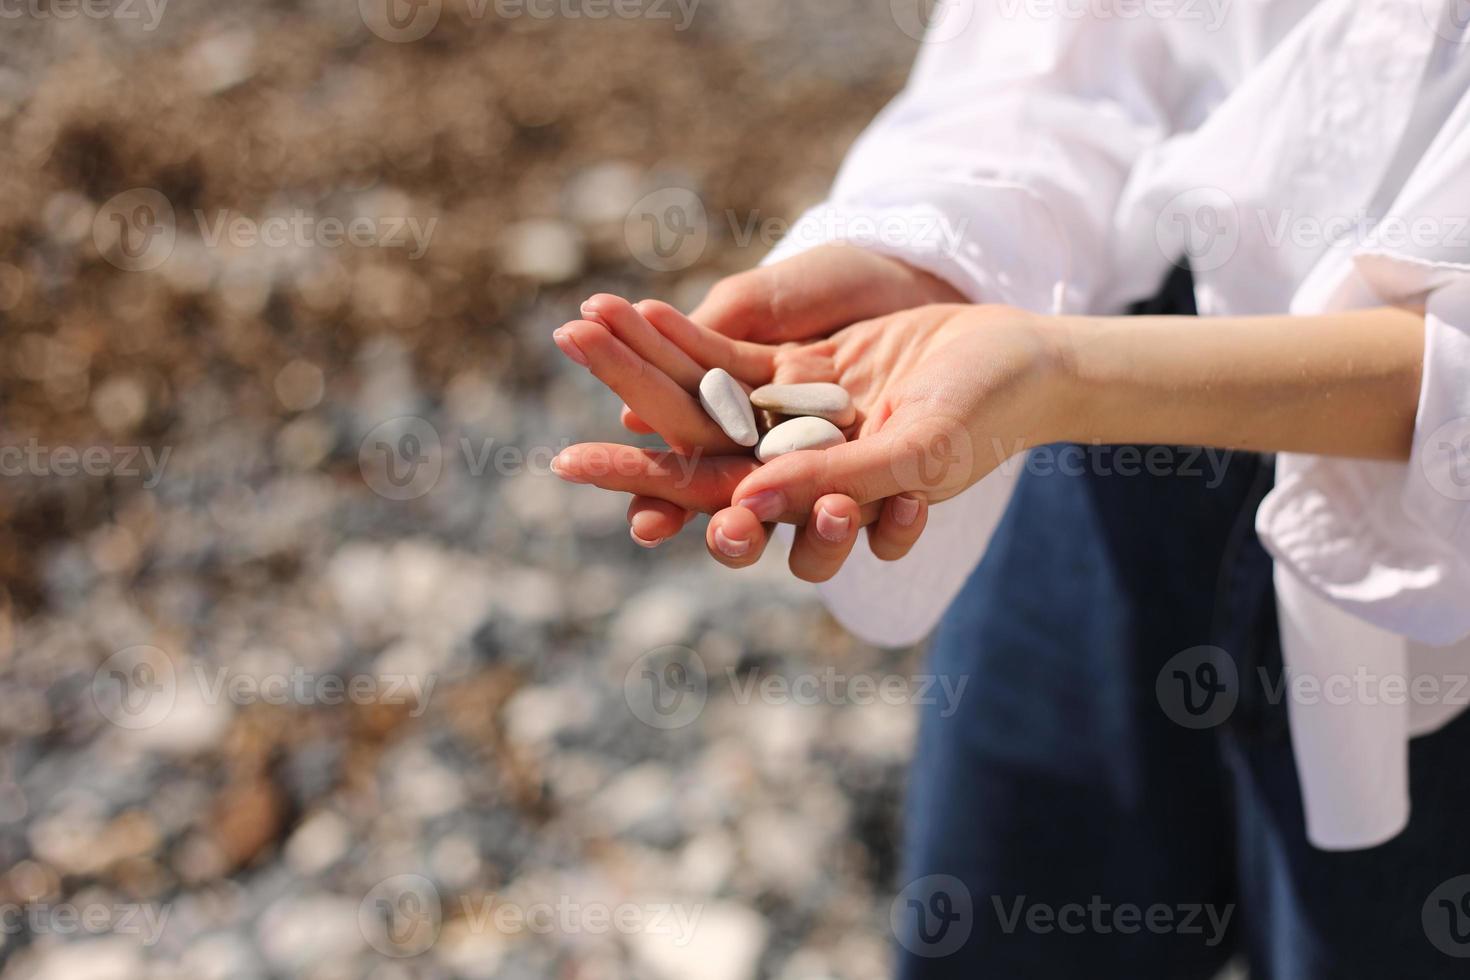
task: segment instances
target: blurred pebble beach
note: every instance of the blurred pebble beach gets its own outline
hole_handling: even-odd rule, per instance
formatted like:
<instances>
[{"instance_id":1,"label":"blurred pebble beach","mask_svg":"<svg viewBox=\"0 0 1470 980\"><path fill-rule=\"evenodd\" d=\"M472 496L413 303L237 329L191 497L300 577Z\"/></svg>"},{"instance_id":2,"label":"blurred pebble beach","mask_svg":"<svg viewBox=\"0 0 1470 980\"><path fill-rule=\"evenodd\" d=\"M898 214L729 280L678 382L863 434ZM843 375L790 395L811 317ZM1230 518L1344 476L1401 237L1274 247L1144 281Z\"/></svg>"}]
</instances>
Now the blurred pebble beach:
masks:
<instances>
[{"instance_id":1,"label":"blurred pebble beach","mask_svg":"<svg viewBox=\"0 0 1470 980\"><path fill-rule=\"evenodd\" d=\"M628 540L625 498L557 481L548 460L573 441L626 441L613 395L558 353L549 336L594 291L694 305L718 278L754 266L790 220L821 198L848 145L903 82L918 45L887 0L658 2L619 6L639 16L591 16L607 4L431 0L434 23L421 38L387 37L368 0L138 2L133 16L59 16L18 6L0 47L0 829L0 977L31 980L439 978L557 980L874 980L887 975L899 812L918 708L869 688L917 673L917 652L882 653L852 641L774 555L744 573L714 565L697 529L651 553ZM690 683L691 707L644 702L640 684L664 670Z\"/></svg>"}]
</instances>

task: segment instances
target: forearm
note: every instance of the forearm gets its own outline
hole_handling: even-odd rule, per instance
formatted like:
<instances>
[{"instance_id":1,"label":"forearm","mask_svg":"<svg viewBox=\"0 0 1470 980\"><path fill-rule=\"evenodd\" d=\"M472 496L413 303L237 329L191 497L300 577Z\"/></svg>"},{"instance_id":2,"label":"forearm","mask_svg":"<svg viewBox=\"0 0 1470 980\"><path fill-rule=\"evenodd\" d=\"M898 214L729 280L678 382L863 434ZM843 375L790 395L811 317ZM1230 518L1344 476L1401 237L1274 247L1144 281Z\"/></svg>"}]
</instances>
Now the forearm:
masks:
<instances>
[{"instance_id":1,"label":"forearm","mask_svg":"<svg viewBox=\"0 0 1470 980\"><path fill-rule=\"evenodd\" d=\"M1422 312L1386 307L1319 316L1195 317L1064 317L1050 321L1057 342L1060 412L1052 424L1063 439L1077 442L1179 444L1399 460L1409 455L1422 373L1424 320Z\"/></svg>"}]
</instances>

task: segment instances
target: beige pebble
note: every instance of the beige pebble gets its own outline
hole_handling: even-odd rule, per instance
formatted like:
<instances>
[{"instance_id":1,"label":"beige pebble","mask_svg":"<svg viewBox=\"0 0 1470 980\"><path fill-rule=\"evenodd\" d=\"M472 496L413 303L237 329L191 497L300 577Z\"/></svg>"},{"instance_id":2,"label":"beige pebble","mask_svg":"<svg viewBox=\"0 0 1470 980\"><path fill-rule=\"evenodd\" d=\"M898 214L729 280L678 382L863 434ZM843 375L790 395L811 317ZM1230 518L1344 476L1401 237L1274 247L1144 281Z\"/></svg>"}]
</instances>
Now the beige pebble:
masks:
<instances>
[{"instance_id":1,"label":"beige pebble","mask_svg":"<svg viewBox=\"0 0 1470 980\"><path fill-rule=\"evenodd\" d=\"M789 453L805 450L824 449L844 444L846 440L841 432L833 423L819 417L799 417L780 424L761 439L756 452L757 458L763 463Z\"/></svg>"},{"instance_id":2,"label":"beige pebble","mask_svg":"<svg viewBox=\"0 0 1470 980\"><path fill-rule=\"evenodd\" d=\"M706 412L736 444L746 447L755 446L759 440L754 411L745 391L736 379L723 369L715 368L706 373L700 383L699 390L700 402Z\"/></svg>"},{"instance_id":3,"label":"beige pebble","mask_svg":"<svg viewBox=\"0 0 1470 980\"><path fill-rule=\"evenodd\" d=\"M851 425L855 420L856 414L850 394L839 385L831 383L804 383L800 384L776 384L763 386L751 394L750 399L755 407L790 416L811 416L825 419L840 427Z\"/></svg>"}]
</instances>

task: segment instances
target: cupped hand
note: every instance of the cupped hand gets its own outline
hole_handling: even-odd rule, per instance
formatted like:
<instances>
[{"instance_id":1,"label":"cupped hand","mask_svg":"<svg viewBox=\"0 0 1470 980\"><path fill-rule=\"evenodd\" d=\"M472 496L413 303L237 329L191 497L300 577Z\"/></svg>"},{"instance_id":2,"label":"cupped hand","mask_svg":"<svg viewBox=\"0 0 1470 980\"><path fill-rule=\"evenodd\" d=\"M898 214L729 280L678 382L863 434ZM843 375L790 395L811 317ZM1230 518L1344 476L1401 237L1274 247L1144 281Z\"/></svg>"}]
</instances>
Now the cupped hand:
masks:
<instances>
[{"instance_id":1,"label":"cupped hand","mask_svg":"<svg viewBox=\"0 0 1470 980\"><path fill-rule=\"evenodd\" d=\"M832 244L811 249L792 258L727 277L718 282L690 317L695 323L731 338L769 344L800 341L826 336L852 323L927 304L964 301L964 297L943 280L900 261L853 245ZM628 511L635 542L653 548L682 529L693 514L664 500L637 496ZM656 430L625 405L621 418L626 428L643 435ZM585 316L606 321L603 297L594 297L582 308Z\"/></svg>"},{"instance_id":2,"label":"cupped hand","mask_svg":"<svg viewBox=\"0 0 1470 980\"><path fill-rule=\"evenodd\" d=\"M1004 307L928 306L855 324L825 339L779 347L736 340L701 328L664 304L646 302L635 308L608 296L605 312L620 325L616 332L599 322L579 321L561 328L559 342L572 343L590 368L661 433L685 455L655 454L629 447L579 446L562 453L556 468L568 478L663 501L667 512L634 514L634 536L640 536L639 519L667 522L655 532L679 529L691 510L715 512L706 538L712 553L727 564L740 566L755 561L767 540L763 522L785 521L805 526L792 553L792 569L805 578L831 577L851 550L857 526L878 522L869 537L879 557L897 557L908 550L922 528L926 503L954 495L1050 428L1039 392L1056 359L1042 318ZM694 385L707 367L724 367L746 384L831 381L850 391L859 412L847 444L830 450L789 454L759 468L748 456L723 456L731 447L707 419L694 397L674 376Z\"/></svg>"}]
</instances>

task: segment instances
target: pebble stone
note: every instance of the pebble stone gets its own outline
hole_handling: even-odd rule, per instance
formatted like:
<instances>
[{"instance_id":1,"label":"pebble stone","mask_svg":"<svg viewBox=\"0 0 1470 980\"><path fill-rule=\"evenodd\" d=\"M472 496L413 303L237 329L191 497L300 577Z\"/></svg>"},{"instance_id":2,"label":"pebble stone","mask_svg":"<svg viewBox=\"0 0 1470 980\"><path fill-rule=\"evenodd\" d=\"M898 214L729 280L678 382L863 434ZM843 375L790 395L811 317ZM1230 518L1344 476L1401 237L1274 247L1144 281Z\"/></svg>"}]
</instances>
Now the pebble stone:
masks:
<instances>
[{"instance_id":1,"label":"pebble stone","mask_svg":"<svg viewBox=\"0 0 1470 980\"><path fill-rule=\"evenodd\" d=\"M754 411L747 395L736 379L723 369L715 368L706 373L700 383L699 392L701 404L707 413L736 444L745 447L755 446L759 440Z\"/></svg>"},{"instance_id":2,"label":"pebble stone","mask_svg":"<svg viewBox=\"0 0 1470 980\"><path fill-rule=\"evenodd\" d=\"M766 434L760 441L756 454L759 461L764 463L788 453L813 449L825 449L844 444L846 440L841 431L831 422L825 419L809 416L792 419L779 425Z\"/></svg>"},{"instance_id":3,"label":"pebble stone","mask_svg":"<svg viewBox=\"0 0 1470 980\"><path fill-rule=\"evenodd\" d=\"M756 389L750 396L750 402L758 408L784 415L823 418L839 427L851 425L857 417L850 394L839 385L831 383L803 383L799 384L772 384Z\"/></svg>"}]
</instances>

